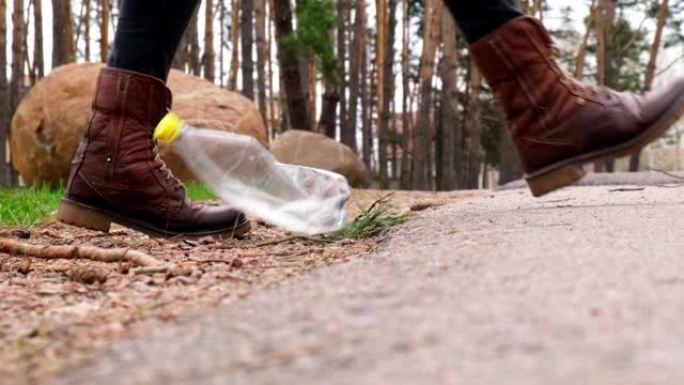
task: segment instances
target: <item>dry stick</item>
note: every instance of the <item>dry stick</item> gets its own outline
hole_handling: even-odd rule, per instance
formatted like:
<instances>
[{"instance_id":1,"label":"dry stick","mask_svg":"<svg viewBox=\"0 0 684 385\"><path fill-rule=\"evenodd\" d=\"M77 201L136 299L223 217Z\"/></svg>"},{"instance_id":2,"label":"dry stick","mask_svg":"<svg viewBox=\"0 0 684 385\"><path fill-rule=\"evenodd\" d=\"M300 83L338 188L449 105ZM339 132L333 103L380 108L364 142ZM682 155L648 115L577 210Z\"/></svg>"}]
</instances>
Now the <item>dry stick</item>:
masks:
<instances>
[{"instance_id":1,"label":"dry stick","mask_svg":"<svg viewBox=\"0 0 684 385\"><path fill-rule=\"evenodd\" d=\"M253 248L257 248L267 246L276 245L281 243L285 243L290 241L303 240L309 240L310 238L311 237L303 236L296 235L294 236L290 236L273 240L261 242L254 245Z\"/></svg>"},{"instance_id":2,"label":"dry stick","mask_svg":"<svg viewBox=\"0 0 684 385\"><path fill-rule=\"evenodd\" d=\"M369 207L366 211L370 212L371 211L378 205L384 203L393 195L394 195L394 192L391 192L387 194L374 201Z\"/></svg>"},{"instance_id":3,"label":"dry stick","mask_svg":"<svg viewBox=\"0 0 684 385\"><path fill-rule=\"evenodd\" d=\"M684 180L684 177L668 172L667 171L655 168L648 168L648 170L660 173L677 180L682 181Z\"/></svg>"},{"instance_id":4,"label":"dry stick","mask_svg":"<svg viewBox=\"0 0 684 385\"><path fill-rule=\"evenodd\" d=\"M9 239L2 239L0 242L0 252L12 255L23 256L45 259L83 259L95 261L111 263L116 262L128 262L138 266L148 267L161 265L158 260L142 252L126 248L106 249L96 247L82 246L64 246L42 245L34 245Z\"/></svg>"}]
</instances>

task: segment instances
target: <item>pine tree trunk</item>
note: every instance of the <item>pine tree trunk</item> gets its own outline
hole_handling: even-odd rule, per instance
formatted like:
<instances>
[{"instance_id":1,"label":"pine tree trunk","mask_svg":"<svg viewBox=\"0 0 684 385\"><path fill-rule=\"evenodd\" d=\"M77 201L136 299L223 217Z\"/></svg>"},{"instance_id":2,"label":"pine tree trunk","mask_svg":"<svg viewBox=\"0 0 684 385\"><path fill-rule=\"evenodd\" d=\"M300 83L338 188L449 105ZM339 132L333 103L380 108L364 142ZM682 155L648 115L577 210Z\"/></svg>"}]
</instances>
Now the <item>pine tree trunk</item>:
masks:
<instances>
[{"instance_id":1,"label":"pine tree trunk","mask_svg":"<svg viewBox=\"0 0 684 385\"><path fill-rule=\"evenodd\" d=\"M356 152L356 138L354 133L346 132L342 129L343 120L347 117L347 102L346 95L348 86L346 76L346 68L347 52L346 41L349 7L349 0L337 0L337 15L338 19L337 32L337 55L341 64L341 70L339 76L339 86L336 92L332 90L326 92L330 95L337 94L337 100L339 101L340 131L340 137L342 142L351 148ZM327 135L334 138L335 134L335 113L333 109L333 126L328 128ZM338 104L336 100L335 106Z\"/></svg>"},{"instance_id":2,"label":"pine tree trunk","mask_svg":"<svg viewBox=\"0 0 684 385\"><path fill-rule=\"evenodd\" d=\"M44 76L43 32L42 21L42 2L39 0L34 0L34 39L33 62L33 72L36 76L36 80L43 78Z\"/></svg>"},{"instance_id":3,"label":"pine tree trunk","mask_svg":"<svg viewBox=\"0 0 684 385\"><path fill-rule=\"evenodd\" d=\"M24 16L24 4L23 0L14 0L13 4L12 23L13 27L12 36L12 48L11 46L12 56L11 67L12 75L9 86L9 105L6 124L8 125L5 129L7 133L2 144L5 145L7 139L11 140L9 132L9 125L11 117L19 104L23 94L24 66L26 55L26 46L25 42L27 31ZM6 170L7 185L12 185L16 183L16 174L10 164ZM1 161L5 163L5 157Z\"/></svg>"},{"instance_id":4,"label":"pine tree trunk","mask_svg":"<svg viewBox=\"0 0 684 385\"><path fill-rule=\"evenodd\" d=\"M91 0L84 0L85 6L84 21L83 19L84 25L84 29L85 51L85 58L86 62L90 62L91 58L90 31L91 4Z\"/></svg>"},{"instance_id":5,"label":"pine tree trunk","mask_svg":"<svg viewBox=\"0 0 684 385\"><path fill-rule=\"evenodd\" d=\"M372 142L373 144L371 119L369 110L372 103L369 100L368 94L369 92L368 56L367 35L367 17L365 0L358 0L359 4L357 9L360 13L360 17L358 29L359 35L359 51L360 55L359 60L361 71L359 81L359 94L361 106L362 159L370 172L372 164L371 164L373 149Z\"/></svg>"},{"instance_id":6,"label":"pine tree trunk","mask_svg":"<svg viewBox=\"0 0 684 385\"><path fill-rule=\"evenodd\" d=\"M650 55L645 76L643 91L645 93L651 90L656 76L656 70L658 55L661 47L663 31L667 21L669 13L669 0L662 0L660 5L658 14L655 34L653 42L651 46ZM640 156L641 151L637 151L630 156L629 172L635 172L639 170Z\"/></svg>"},{"instance_id":7,"label":"pine tree trunk","mask_svg":"<svg viewBox=\"0 0 684 385\"><path fill-rule=\"evenodd\" d=\"M611 52L610 41L612 32L615 13L615 5L614 0L598 0L598 6L596 22L597 48L596 58L597 57L596 83L601 86L609 85L608 79L611 71ZM596 162L594 166L596 172L612 172L614 168L614 160L610 160L603 162Z\"/></svg>"},{"instance_id":8,"label":"pine tree trunk","mask_svg":"<svg viewBox=\"0 0 684 385\"><path fill-rule=\"evenodd\" d=\"M324 86L324 92L322 98L322 104L319 118L317 131L333 139L336 139L336 108L340 98L337 87L326 79ZM341 141L352 148L352 150L356 151L355 141L349 141L349 137L345 139L350 142Z\"/></svg>"},{"instance_id":9,"label":"pine tree trunk","mask_svg":"<svg viewBox=\"0 0 684 385\"><path fill-rule=\"evenodd\" d=\"M267 118L266 95L267 82L266 73L266 58L267 54L266 39L266 4L265 0L256 0L256 7L255 11L256 17L256 38L257 60L257 87L258 105L262 118L267 126L270 124Z\"/></svg>"},{"instance_id":10,"label":"pine tree trunk","mask_svg":"<svg viewBox=\"0 0 684 385\"><path fill-rule=\"evenodd\" d=\"M401 168L401 180L400 187L407 190L411 188L411 171L410 167L411 161L411 152L410 143L413 111L409 111L409 106L408 99L411 91L409 84L409 67L410 53L409 49L410 29L409 6L409 0L402 0L403 6L402 37L402 145Z\"/></svg>"},{"instance_id":11,"label":"pine tree trunk","mask_svg":"<svg viewBox=\"0 0 684 385\"><path fill-rule=\"evenodd\" d=\"M382 22L385 24L377 29L383 29L383 41L377 43L382 44L382 49L377 52L384 57L379 62L379 73L383 74L379 77L378 90L383 89L379 94L383 96L379 102L378 116L379 122L379 167L380 187L385 189L389 188L388 151L391 140L390 123L390 103L393 98L394 82L394 78L392 69L393 65L393 52L396 18L396 0L390 0L387 2L380 0L385 7Z\"/></svg>"},{"instance_id":12,"label":"pine tree trunk","mask_svg":"<svg viewBox=\"0 0 684 385\"><path fill-rule=\"evenodd\" d=\"M317 110L317 74L316 63L313 57L307 57L302 54L301 58L306 60L302 60L301 65L305 66L305 70L304 73L308 75L305 78L304 89L308 90L309 108L311 121L310 124L313 129L316 129L315 114Z\"/></svg>"},{"instance_id":13,"label":"pine tree trunk","mask_svg":"<svg viewBox=\"0 0 684 385\"><path fill-rule=\"evenodd\" d=\"M9 89L7 69L7 27L6 23L7 5L6 0L0 0L0 186L6 187L14 184L14 173L11 164L6 161L8 156L7 151L10 132L9 131L11 114L9 100Z\"/></svg>"},{"instance_id":14,"label":"pine tree trunk","mask_svg":"<svg viewBox=\"0 0 684 385\"><path fill-rule=\"evenodd\" d=\"M219 83L220 87L224 87L225 72L224 63L224 50L226 42L225 41L225 7L224 0L218 0L219 22L220 27L219 34Z\"/></svg>"},{"instance_id":15,"label":"pine tree trunk","mask_svg":"<svg viewBox=\"0 0 684 385\"><path fill-rule=\"evenodd\" d=\"M195 10L193 15L189 24L188 36L189 52L188 61L190 72L195 76L201 76L201 63L199 43L198 20L198 6Z\"/></svg>"},{"instance_id":16,"label":"pine tree trunk","mask_svg":"<svg viewBox=\"0 0 684 385\"><path fill-rule=\"evenodd\" d=\"M71 9L71 5L69 0L52 0L53 16L53 41L52 64L52 68L75 61L75 45Z\"/></svg>"},{"instance_id":17,"label":"pine tree trunk","mask_svg":"<svg viewBox=\"0 0 684 385\"><path fill-rule=\"evenodd\" d=\"M237 80L239 60L239 38L240 18L241 0L232 0L231 17L231 60L228 85L228 89L235 91L237 90Z\"/></svg>"},{"instance_id":18,"label":"pine tree trunk","mask_svg":"<svg viewBox=\"0 0 684 385\"><path fill-rule=\"evenodd\" d=\"M482 78L474 62L471 61L469 76L469 93L467 97L468 102L467 113L467 124L465 128L464 145L464 162L465 170L463 174L464 179L460 187L468 189L475 189L479 188L479 178L482 161L481 146L481 131L482 109L482 103L480 99L480 91L482 84Z\"/></svg>"},{"instance_id":19,"label":"pine tree trunk","mask_svg":"<svg viewBox=\"0 0 684 385\"><path fill-rule=\"evenodd\" d=\"M353 142L355 152L356 150L356 133L358 113L359 89L359 80L361 67L364 65L360 60L362 56L361 50L365 48L360 45L361 34L363 33L362 28L365 11L365 1L361 0L356 0L356 6L354 26L351 31L352 39L349 51L349 92L348 107L346 116L340 115L341 121L341 137L343 143L349 142Z\"/></svg>"},{"instance_id":20,"label":"pine tree trunk","mask_svg":"<svg viewBox=\"0 0 684 385\"><path fill-rule=\"evenodd\" d=\"M272 56L272 45L273 41L272 26L273 26L272 19L272 6L269 0L266 4L268 12L266 19L267 52L266 53L268 88L268 107L269 115L268 117L270 122L269 126L271 130L270 138L275 138L276 127L279 127L278 123L278 119L282 119L282 111L278 114L276 114L276 97L274 93L274 76Z\"/></svg>"},{"instance_id":21,"label":"pine tree trunk","mask_svg":"<svg viewBox=\"0 0 684 385\"><path fill-rule=\"evenodd\" d=\"M23 92L22 88L24 75L24 63L25 47L24 40L26 37L26 29L24 17L24 0L13 0L13 7L12 21L13 25L12 46L12 64L11 62L12 77L10 85L10 110L13 114L19 104Z\"/></svg>"},{"instance_id":22,"label":"pine tree trunk","mask_svg":"<svg viewBox=\"0 0 684 385\"><path fill-rule=\"evenodd\" d=\"M215 63L214 40L213 15L214 5L213 0L205 0L205 14L204 25L205 29L204 38L204 52L202 56L202 62L204 69L203 77L213 83L215 80Z\"/></svg>"},{"instance_id":23,"label":"pine tree trunk","mask_svg":"<svg viewBox=\"0 0 684 385\"><path fill-rule=\"evenodd\" d=\"M574 77L579 80L582 80L584 75L584 70L586 63L586 56L589 39L593 30L595 27L597 10L596 9L596 0L592 0L592 3L590 7L590 12L587 23L586 30L576 56L576 62L574 74Z\"/></svg>"},{"instance_id":24,"label":"pine tree trunk","mask_svg":"<svg viewBox=\"0 0 684 385\"><path fill-rule=\"evenodd\" d=\"M241 33L241 47L242 87L242 93L250 99L254 100L254 65L252 56L253 50L253 40L254 28L253 24L254 8L254 0L242 0L240 23Z\"/></svg>"},{"instance_id":25,"label":"pine tree trunk","mask_svg":"<svg viewBox=\"0 0 684 385\"><path fill-rule=\"evenodd\" d=\"M415 146L413 168L413 188L419 190L431 190L431 178L429 164L432 140L432 121L431 117L432 99L432 79L434 71L434 61L440 25L441 17L437 10L437 0L425 0L425 13L423 27L423 47L420 66L419 81L420 98L417 122L413 137Z\"/></svg>"},{"instance_id":26,"label":"pine tree trunk","mask_svg":"<svg viewBox=\"0 0 684 385\"><path fill-rule=\"evenodd\" d=\"M284 41L293 34L293 19L291 6L289 1L285 1L275 0L273 9L276 31L276 38L278 42L278 54L283 83L286 93L287 114L289 118L290 126L297 129L312 131L308 97L303 85L302 74L300 71L300 64L298 59L296 53L288 51L284 46Z\"/></svg>"},{"instance_id":27,"label":"pine tree trunk","mask_svg":"<svg viewBox=\"0 0 684 385\"><path fill-rule=\"evenodd\" d=\"M442 135L437 137L437 145L440 150L440 156L438 160L439 177L437 181L437 189L443 191L454 190L457 186L455 175L455 155L457 131L460 131L457 122L459 121L458 76L457 29L453 18L449 12L444 12L442 18L442 29L443 55L440 65L442 84L441 109L440 118L442 129Z\"/></svg>"},{"instance_id":28,"label":"pine tree trunk","mask_svg":"<svg viewBox=\"0 0 684 385\"><path fill-rule=\"evenodd\" d=\"M172 62L172 68L185 72L189 57L189 53L188 36L189 32L187 29L180 41L175 55Z\"/></svg>"},{"instance_id":29,"label":"pine tree trunk","mask_svg":"<svg viewBox=\"0 0 684 385\"><path fill-rule=\"evenodd\" d=\"M109 53L109 20L111 9L111 5L109 0L102 0L101 3L100 33L100 62L107 62Z\"/></svg>"}]
</instances>

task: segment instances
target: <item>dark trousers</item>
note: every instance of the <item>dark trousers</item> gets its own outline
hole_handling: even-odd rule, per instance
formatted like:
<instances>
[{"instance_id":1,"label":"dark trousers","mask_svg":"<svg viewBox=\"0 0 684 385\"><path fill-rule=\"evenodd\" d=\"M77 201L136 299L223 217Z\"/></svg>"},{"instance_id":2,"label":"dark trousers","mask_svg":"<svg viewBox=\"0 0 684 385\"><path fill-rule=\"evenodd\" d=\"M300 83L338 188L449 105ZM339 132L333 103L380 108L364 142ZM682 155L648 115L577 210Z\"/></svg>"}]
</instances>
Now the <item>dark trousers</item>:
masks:
<instances>
[{"instance_id":1,"label":"dark trousers","mask_svg":"<svg viewBox=\"0 0 684 385\"><path fill-rule=\"evenodd\" d=\"M200 0L124 0L108 66L126 69L154 76L165 81L168 75L175 52L190 19ZM469 44L474 42L508 21L521 15L516 5L516 0L444 0Z\"/></svg>"},{"instance_id":2,"label":"dark trousers","mask_svg":"<svg viewBox=\"0 0 684 385\"><path fill-rule=\"evenodd\" d=\"M124 0L122 7L108 64L111 67L126 69L150 75L166 81L174 55L184 32L200 0Z\"/></svg>"}]
</instances>

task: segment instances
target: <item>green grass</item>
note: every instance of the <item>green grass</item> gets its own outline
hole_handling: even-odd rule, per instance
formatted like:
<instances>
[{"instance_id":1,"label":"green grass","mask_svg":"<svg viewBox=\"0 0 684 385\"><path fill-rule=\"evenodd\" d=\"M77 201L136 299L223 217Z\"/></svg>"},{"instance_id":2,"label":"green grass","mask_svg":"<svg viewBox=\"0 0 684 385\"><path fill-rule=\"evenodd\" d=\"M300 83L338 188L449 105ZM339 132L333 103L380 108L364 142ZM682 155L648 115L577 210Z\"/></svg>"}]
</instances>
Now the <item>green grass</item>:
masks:
<instances>
[{"instance_id":1,"label":"green grass","mask_svg":"<svg viewBox=\"0 0 684 385\"><path fill-rule=\"evenodd\" d=\"M52 189L47 187L30 187L24 188L0 189L0 227L23 227L32 226L40 223L56 211L64 192L63 188ZM332 242L343 239L363 239L378 236L391 228L407 221L409 217L408 213L397 214L390 211L385 203L384 198L375 202L341 230L315 240L325 243ZM191 184L186 187L189 198L194 201L213 200L217 197L202 184Z\"/></svg>"},{"instance_id":2,"label":"green grass","mask_svg":"<svg viewBox=\"0 0 684 385\"><path fill-rule=\"evenodd\" d=\"M196 183L186 185L186 191L188 195L191 200L196 201L216 200L218 199L216 195L208 189L202 184Z\"/></svg>"},{"instance_id":3,"label":"green grass","mask_svg":"<svg viewBox=\"0 0 684 385\"><path fill-rule=\"evenodd\" d=\"M30 187L28 188L20 188L0 189L0 227L23 227L32 226L38 224L52 213L56 211L60 200L64 193L64 188L58 188L54 189L47 187ZM205 186L198 184L192 184L187 186L187 190L189 198L195 201L216 199L215 195L208 190Z\"/></svg>"},{"instance_id":4,"label":"green grass","mask_svg":"<svg viewBox=\"0 0 684 385\"><path fill-rule=\"evenodd\" d=\"M353 239L357 240L375 237L382 234L393 227L404 223L409 219L410 213L394 213L390 211L387 205L380 202L379 204L374 204L357 216L355 219L340 230L326 237L332 240L349 239Z\"/></svg>"},{"instance_id":5,"label":"green grass","mask_svg":"<svg viewBox=\"0 0 684 385\"><path fill-rule=\"evenodd\" d=\"M63 193L63 189L51 189L48 187L34 187L30 188L22 188L0 189L0 226L6 226L10 227L21 226L30 226L38 223L56 209Z\"/></svg>"}]
</instances>

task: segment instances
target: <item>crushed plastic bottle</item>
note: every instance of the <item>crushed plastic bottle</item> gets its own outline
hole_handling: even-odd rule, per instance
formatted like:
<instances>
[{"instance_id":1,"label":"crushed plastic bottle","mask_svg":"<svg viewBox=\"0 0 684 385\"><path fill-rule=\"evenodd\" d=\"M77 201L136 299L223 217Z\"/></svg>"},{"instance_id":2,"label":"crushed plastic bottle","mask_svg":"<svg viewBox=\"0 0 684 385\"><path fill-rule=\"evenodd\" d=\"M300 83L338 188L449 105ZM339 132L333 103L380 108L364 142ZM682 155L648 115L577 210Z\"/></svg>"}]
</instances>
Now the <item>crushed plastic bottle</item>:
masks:
<instances>
[{"instance_id":1,"label":"crushed plastic bottle","mask_svg":"<svg viewBox=\"0 0 684 385\"><path fill-rule=\"evenodd\" d=\"M194 175L229 205L263 221L297 233L318 234L336 231L343 227L346 222L345 204L350 196L350 189L345 177L333 172L307 167L279 163L269 150L252 137L233 133L193 127L187 124L173 113L168 113L160 122L154 132L154 139L169 145L171 150L182 158Z\"/></svg>"}]
</instances>

